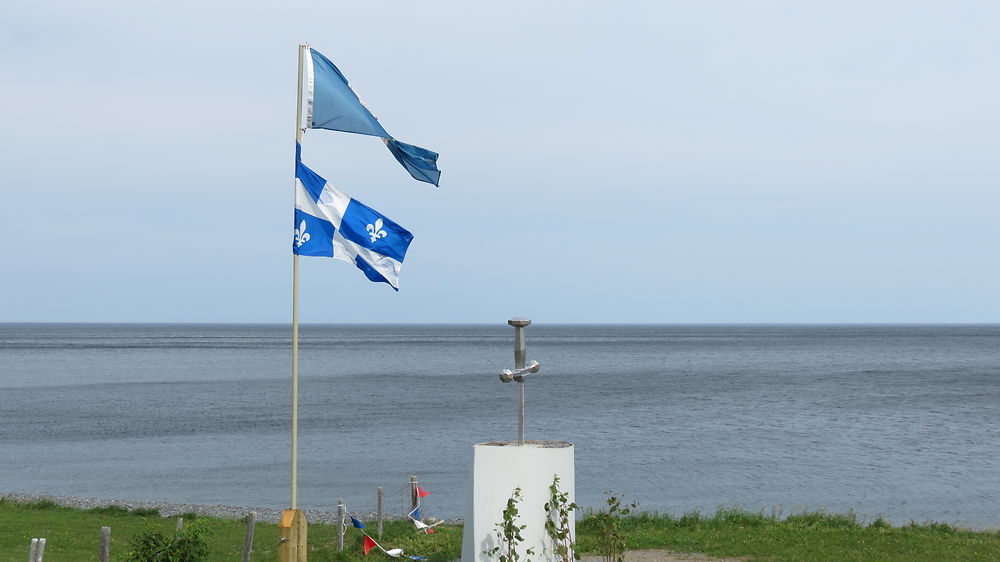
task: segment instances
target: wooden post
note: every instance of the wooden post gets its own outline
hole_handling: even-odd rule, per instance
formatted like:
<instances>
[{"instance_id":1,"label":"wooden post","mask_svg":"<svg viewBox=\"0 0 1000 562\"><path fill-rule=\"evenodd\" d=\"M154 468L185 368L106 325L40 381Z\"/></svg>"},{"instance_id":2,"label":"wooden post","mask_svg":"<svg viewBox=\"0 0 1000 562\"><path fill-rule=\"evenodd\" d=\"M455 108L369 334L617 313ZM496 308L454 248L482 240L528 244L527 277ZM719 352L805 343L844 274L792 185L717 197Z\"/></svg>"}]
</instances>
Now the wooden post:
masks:
<instances>
[{"instance_id":1,"label":"wooden post","mask_svg":"<svg viewBox=\"0 0 1000 562\"><path fill-rule=\"evenodd\" d=\"M337 548L338 552L343 551L344 545L344 540L346 524L346 511L342 499L338 499L338 514L337 518L338 524L338 544Z\"/></svg>"},{"instance_id":2,"label":"wooden post","mask_svg":"<svg viewBox=\"0 0 1000 562\"><path fill-rule=\"evenodd\" d=\"M247 522L247 529L242 555L242 562L250 562L250 558L252 553L252 548L255 528L256 512L252 512L248 515Z\"/></svg>"},{"instance_id":3,"label":"wooden post","mask_svg":"<svg viewBox=\"0 0 1000 562\"><path fill-rule=\"evenodd\" d=\"M101 527L100 555L99 562L109 562L110 558L110 547L111 527L106 527Z\"/></svg>"},{"instance_id":4,"label":"wooden post","mask_svg":"<svg viewBox=\"0 0 1000 562\"><path fill-rule=\"evenodd\" d=\"M283 512L278 528L279 534L279 562L307 562L308 547L307 542L307 520L301 509L288 509Z\"/></svg>"},{"instance_id":5,"label":"wooden post","mask_svg":"<svg viewBox=\"0 0 1000 562\"><path fill-rule=\"evenodd\" d=\"M180 532L183 528L184 521L182 517L178 517L176 521L176 526L175 531Z\"/></svg>"},{"instance_id":6,"label":"wooden post","mask_svg":"<svg viewBox=\"0 0 1000 562\"><path fill-rule=\"evenodd\" d=\"M411 483L411 512L418 507L419 503L419 497L417 487L418 487L416 475L411 475L410 477Z\"/></svg>"},{"instance_id":7,"label":"wooden post","mask_svg":"<svg viewBox=\"0 0 1000 562\"><path fill-rule=\"evenodd\" d=\"M382 537L383 525L383 487L377 487L377 510L376 514L377 526L377 535L380 541Z\"/></svg>"},{"instance_id":8,"label":"wooden post","mask_svg":"<svg viewBox=\"0 0 1000 562\"><path fill-rule=\"evenodd\" d=\"M44 558L44 554L46 543L46 538L32 538L29 549L29 562L42 562Z\"/></svg>"}]
</instances>

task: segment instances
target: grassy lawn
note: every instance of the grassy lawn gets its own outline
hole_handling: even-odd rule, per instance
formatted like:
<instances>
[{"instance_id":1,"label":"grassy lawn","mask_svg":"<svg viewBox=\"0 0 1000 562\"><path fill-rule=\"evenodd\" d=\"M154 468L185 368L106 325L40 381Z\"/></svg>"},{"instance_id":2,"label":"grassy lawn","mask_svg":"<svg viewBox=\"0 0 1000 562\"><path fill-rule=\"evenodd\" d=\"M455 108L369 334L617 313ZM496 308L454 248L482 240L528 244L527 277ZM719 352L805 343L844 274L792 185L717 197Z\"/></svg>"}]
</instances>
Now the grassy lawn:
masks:
<instances>
[{"instance_id":1,"label":"grassy lawn","mask_svg":"<svg viewBox=\"0 0 1000 562\"><path fill-rule=\"evenodd\" d=\"M625 537L627 549L663 549L681 552L696 552L717 556L741 556L770 561L952 561L1000 561L1000 532L962 531L944 524L910 525L892 528L880 518L867 525L861 525L853 515L834 515L822 513L806 513L783 518L736 510L721 510L712 516L690 514L679 517L642 513L622 518L619 522L620 533ZM578 546L581 551L596 550L600 534L595 519L584 517L578 525Z\"/></svg>"},{"instance_id":2,"label":"grassy lawn","mask_svg":"<svg viewBox=\"0 0 1000 562\"><path fill-rule=\"evenodd\" d=\"M60 506L48 501L24 505L0 499L0 562L25 562L31 537L46 537L45 562L76 562L97 561L99 557L101 526L112 527L111 558L115 560L128 554L132 537L151 530L172 535L176 525L176 517L161 517L155 512L139 510L131 512L116 507L82 510ZM417 534L411 522L387 521L384 526L383 538L380 542L386 549L400 547L408 554L422 554L433 560L454 560L460 558L462 528L458 526L439 526L433 535ZM214 562L240 561L246 530L245 521L213 518L184 513L184 525L203 525L210 530L210 560ZM345 538L345 553L336 552L337 533L335 525L309 524L308 535L311 551L309 561L346 560L363 560L363 536L351 526ZM253 561L277 561L278 532L276 524L257 522L255 529ZM372 553L366 560L376 559Z\"/></svg>"},{"instance_id":3,"label":"grassy lawn","mask_svg":"<svg viewBox=\"0 0 1000 562\"><path fill-rule=\"evenodd\" d=\"M863 526L852 516L817 513L795 515L785 518L725 509L712 516L691 514L679 517L642 513L618 519L618 528L628 549L663 549L720 556L743 556L766 561L903 561L1000 560L1000 532L962 531L943 524L914 525L891 527L879 520ZM112 560L126 555L133 537L150 529L170 534L175 528L175 517L161 518L156 512L128 512L120 508L101 508L87 511L58 506L50 502L21 504L0 500L0 562L24 562L31 537L47 537L46 562L81 562L98 560L101 526L112 527ZM382 544L387 548L402 547L407 554L419 554L431 560L448 561L460 558L462 526L438 526L436 535L417 534L409 522L386 522ZM239 561L246 528L243 521L198 517L185 515L185 525L203 525L210 530L211 562ZM344 553L337 553L335 526L312 523L309 527L310 561L363 561L361 533L348 528ZM276 561L278 540L276 524L258 523L256 527L253 561ZM594 516L581 516L577 526L579 551L596 551L602 535ZM388 559L381 554L373 553L367 560Z\"/></svg>"}]
</instances>

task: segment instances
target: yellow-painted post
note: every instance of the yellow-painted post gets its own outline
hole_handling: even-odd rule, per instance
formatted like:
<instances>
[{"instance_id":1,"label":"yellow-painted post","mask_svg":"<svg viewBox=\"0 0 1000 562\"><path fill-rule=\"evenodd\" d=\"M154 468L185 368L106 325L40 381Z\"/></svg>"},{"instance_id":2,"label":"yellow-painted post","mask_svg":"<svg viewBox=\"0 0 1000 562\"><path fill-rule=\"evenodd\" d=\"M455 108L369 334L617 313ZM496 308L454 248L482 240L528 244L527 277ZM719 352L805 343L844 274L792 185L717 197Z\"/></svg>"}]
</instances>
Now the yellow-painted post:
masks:
<instances>
[{"instance_id":1,"label":"yellow-painted post","mask_svg":"<svg viewBox=\"0 0 1000 562\"><path fill-rule=\"evenodd\" d=\"M307 536L307 520L301 509L288 509L283 512L279 525L279 562L307 562L308 549Z\"/></svg>"}]
</instances>

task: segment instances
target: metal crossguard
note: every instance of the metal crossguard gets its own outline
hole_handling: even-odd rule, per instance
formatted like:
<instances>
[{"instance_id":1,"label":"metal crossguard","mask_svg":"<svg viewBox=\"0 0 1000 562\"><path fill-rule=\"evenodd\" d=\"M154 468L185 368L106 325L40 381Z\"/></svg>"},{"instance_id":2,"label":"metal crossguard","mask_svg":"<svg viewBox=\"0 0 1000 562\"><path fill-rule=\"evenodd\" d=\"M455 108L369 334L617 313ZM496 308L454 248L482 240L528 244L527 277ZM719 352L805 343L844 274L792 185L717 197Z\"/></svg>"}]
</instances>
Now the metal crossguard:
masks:
<instances>
[{"instance_id":1,"label":"metal crossguard","mask_svg":"<svg viewBox=\"0 0 1000 562\"><path fill-rule=\"evenodd\" d=\"M502 371L499 376L502 382L507 383L514 381L523 382L525 377L530 374L537 373L540 369L540 363L536 361L532 361L529 365L524 368L513 371L506 369Z\"/></svg>"}]
</instances>

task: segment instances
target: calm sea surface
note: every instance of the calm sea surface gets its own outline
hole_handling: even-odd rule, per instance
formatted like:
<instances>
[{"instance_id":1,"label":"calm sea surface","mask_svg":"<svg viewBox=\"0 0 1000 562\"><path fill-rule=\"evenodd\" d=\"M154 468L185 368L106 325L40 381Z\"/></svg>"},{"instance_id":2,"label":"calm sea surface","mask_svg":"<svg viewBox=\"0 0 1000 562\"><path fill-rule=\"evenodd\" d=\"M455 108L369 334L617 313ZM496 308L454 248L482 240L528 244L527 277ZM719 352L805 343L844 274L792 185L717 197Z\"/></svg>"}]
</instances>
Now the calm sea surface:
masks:
<instances>
[{"instance_id":1,"label":"calm sea surface","mask_svg":"<svg viewBox=\"0 0 1000 562\"><path fill-rule=\"evenodd\" d=\"M937 326L532 326L527 329L528 358L542 362L542 374L527 383L527 438L575 442L577 502L597 508L608 489L640 502L641 509L678 513L728 506L759 509L854 511L868 519L883 515L895 524L931 520L981 527L1000 527L1000 325ZM194 503L286 507L289 502L290 327L262 325L0 325L0 491ZM375 487L384 485L390 507L403 506L403 487L414 473L433 494L423 500L425 516L462 517L473 443L516 438L516 385L499 383L497 372L513 365L513 329L502 323L495 326L305 326L301 328L299 502L302 507L331 509L341 496L352 512L374 511Z\"/></svg>"}]
</instances>

